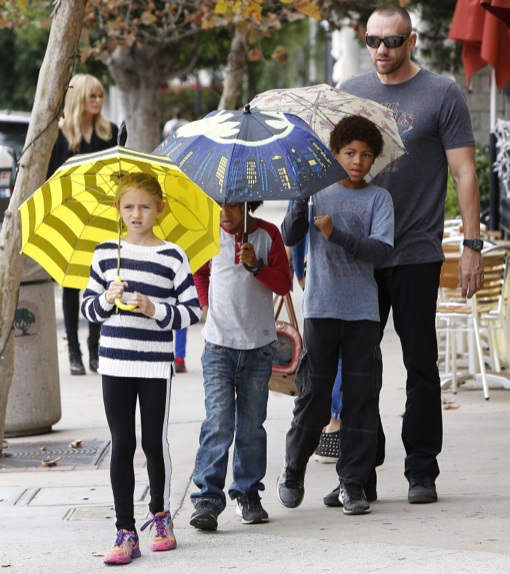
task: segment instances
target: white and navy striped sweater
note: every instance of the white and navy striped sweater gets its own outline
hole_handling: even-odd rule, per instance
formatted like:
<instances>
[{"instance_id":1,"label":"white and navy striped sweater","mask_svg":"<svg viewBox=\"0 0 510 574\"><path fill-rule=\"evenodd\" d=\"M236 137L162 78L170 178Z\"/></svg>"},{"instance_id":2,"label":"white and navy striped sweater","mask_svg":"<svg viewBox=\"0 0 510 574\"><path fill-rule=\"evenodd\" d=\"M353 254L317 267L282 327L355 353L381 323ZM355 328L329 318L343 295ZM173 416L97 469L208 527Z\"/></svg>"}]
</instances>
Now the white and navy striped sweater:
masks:
<instances>
[{"instance_id":1,"label":"white and navy striped sweater","mask_svg":"<svg viewBox=\"0 0 510 574\"><path fill-rule=\"evenodd\" d=\"M135 291L147 296L155 306L155 315L151 318L142 314L120 310L116 313L116 306L106 301L105 293L117 276L117 240L111 240L98 245L94 252L89 280L82 304L82 313L91 322L102 323L99 356L99 373L119 377L166 378L170 376L173 359L173 330L178 330L198 322L201 314L197 293L187 257L183 250L175 244L167 242L159 246L140 246L121 241L121 279L130 285L125 289L122 301L126 302Z\"/></svg>"}]
</instances>

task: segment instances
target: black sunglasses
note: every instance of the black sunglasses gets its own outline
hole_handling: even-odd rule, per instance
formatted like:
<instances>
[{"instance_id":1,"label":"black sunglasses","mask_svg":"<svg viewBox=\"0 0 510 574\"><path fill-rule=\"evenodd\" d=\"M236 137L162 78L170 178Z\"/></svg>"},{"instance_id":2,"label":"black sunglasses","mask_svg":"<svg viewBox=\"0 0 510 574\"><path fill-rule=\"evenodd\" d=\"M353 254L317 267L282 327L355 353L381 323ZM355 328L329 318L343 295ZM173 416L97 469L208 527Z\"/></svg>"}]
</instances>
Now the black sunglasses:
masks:
<instances>
[{"instance_id":1,"label":"black sunglasses","mask_svg":"<svg viewBox=\"0 0 510 574\"><path fill-rule=\"evenodd\" d=\"M389 49L397 48L402 46L410 34L390 36L383 38L371 35L366 34L365 40L368 47L376 49L379 48L380 44L384 43L385 47Z\"/></svg>"}]
</instances>

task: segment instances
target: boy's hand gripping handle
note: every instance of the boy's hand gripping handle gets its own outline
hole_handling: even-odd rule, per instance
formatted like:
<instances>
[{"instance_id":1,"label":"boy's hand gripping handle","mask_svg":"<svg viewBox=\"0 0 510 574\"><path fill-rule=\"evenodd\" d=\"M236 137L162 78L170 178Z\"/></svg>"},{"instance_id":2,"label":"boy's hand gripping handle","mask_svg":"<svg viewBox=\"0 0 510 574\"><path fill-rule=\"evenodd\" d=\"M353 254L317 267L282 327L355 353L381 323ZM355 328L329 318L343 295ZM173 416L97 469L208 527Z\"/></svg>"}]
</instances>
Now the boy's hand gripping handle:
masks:
<instances>
[{"instance_id":1,"label":"boy's hand gripping handle","mask_svg":"<svg viewBox=\"0 0 510 574\"><path fill-rule=\"evenodd\" d=\"M115 304L118 308L126 311L130 311L136 308L137 306L138 305L128 304L123 304L120 298L116 298L115 300ZM120 276L117 276L117 281L121 283L121 279Z\"/></svg>"}]
</instances>

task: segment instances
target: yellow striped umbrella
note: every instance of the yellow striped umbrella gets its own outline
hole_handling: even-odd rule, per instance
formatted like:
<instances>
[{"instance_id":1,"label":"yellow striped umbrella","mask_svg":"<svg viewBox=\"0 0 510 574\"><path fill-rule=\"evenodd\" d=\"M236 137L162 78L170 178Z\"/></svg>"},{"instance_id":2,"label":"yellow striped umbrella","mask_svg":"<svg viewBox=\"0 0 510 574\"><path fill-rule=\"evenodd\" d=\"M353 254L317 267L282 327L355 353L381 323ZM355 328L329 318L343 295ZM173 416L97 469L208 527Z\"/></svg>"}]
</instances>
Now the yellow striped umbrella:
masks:
<instances>
[{"instance_id":1,"label":"yellow striped umbrella","mask_svg":"<svg viewBox=\"0 0 510 574\"><path fill-rule=\"evenodd\" d=\"M165 212L156 220L155 233L160 238L178 244L186 253L190 261L191 269L195 271L219 252L220 207L167 158L138 152L119 146L101 152L75 156L64 163L46 183L40 188L20 207L22 224L22 251L36 261L62 286L84 289L87 285L94 248L99 243L119 236L118 215L114 205L115 192L120 177L128 173L148 173L157 178L162 188L166 204Z\"/></svg>"}]
</instances>

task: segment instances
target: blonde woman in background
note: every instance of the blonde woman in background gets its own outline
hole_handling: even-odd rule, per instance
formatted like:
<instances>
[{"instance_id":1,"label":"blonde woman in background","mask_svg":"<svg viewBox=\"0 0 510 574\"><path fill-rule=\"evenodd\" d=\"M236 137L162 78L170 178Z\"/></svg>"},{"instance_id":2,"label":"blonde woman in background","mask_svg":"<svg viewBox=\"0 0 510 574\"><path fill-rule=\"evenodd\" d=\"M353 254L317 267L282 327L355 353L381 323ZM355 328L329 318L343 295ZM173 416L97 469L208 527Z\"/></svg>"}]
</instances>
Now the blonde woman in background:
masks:
<instances>
[{"instance_id":1,"label":"blonde woman in background","mask_svg":"<svg viewBox=\"0 0 510 574\"><path fill-rule=\"evenodd\" d=\"M58 137L55 144L50 161L47 175L48 179L66 160L75 155L97 152L117 145L118 128L101 114L105 93L104 88L96 78L87 74L78 74L72 78L66 97L64 109L64 117L60 120ZM78 338L79 296L79 290L67 287L63 288L63 311L68 343L71 375L85 375ZM90 370L96 373L98 366L98 356L100 325L89 323L89 334L88 341Z\"/></svg>"}]
</instances>

